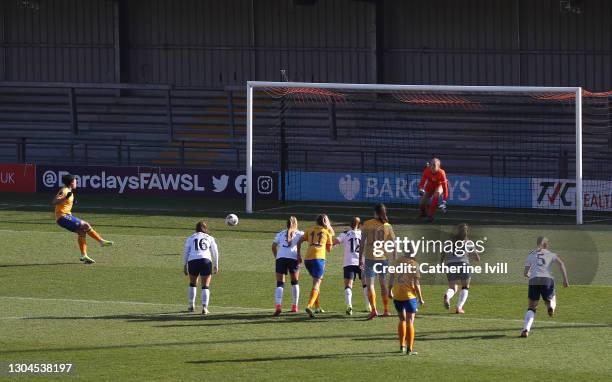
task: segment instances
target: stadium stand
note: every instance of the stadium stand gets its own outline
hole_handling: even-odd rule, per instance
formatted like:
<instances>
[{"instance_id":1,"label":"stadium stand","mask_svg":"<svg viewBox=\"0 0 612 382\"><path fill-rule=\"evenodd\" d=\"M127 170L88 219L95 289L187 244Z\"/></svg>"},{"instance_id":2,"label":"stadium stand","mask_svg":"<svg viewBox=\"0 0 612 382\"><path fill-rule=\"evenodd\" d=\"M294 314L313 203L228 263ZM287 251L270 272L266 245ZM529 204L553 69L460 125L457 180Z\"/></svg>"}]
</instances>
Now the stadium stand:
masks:
<instances>
[{"instance_id":1,"label":"stadium stand","mask_svg":"<svg viewBox=\"0 0 612 382\"><path fill-rule=\"evenodd\" d=\"M288 169L318 171L419 171L434 148L468 174L514 176L552 176L564 178L572 175L574 149L573 110L562 105L553 109L524 98L480 109L455 107L437 108L424 105L408 105L370 97L357 97L346 103L293 103L259 95L255 107L254 145L256 168L277 170L281 165ZM244 87L230 87L220 90L192 88L174 88L163 85L16 83L0 83L0 161L48 163L60 159L65 163L167 166L186 166L218 169L243 167L246 105ZM603 168L595 163L612 156L612 96L585 99L584 113L585 177L591 171L611 173L612 169ZM542 142L548 142L550 150L542 151ZM532 151L529 142L535 139L539 140ZM529 166L534 161L540 161L544 166ZM537 132L520 130L533 129L533 124L539 126ZM522 141L517 145L517 133ZM313 140L313 135L324 139Z\"/></svg>"}]
</instances>

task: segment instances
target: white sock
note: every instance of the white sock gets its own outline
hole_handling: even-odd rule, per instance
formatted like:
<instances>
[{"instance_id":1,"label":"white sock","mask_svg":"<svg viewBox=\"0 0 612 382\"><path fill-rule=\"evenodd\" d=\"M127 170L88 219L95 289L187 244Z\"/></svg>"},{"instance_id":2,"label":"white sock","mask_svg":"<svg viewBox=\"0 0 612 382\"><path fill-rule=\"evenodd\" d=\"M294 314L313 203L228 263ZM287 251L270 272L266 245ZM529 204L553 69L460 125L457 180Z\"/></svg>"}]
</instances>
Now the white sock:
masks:
<instances>
[{"instance_id":1,"label":"white sock","mask_svg":"<svg viewBox=\"0 0 612 382\"><path fill-rule=\"evenodd\" d=\"M279 286L279 287L276 288L275 293L275 304L277 305L281 305L282 303L283 294L284 288Z\"/></svg>"},{"instance_id":2,"label":"white sock","mask_svg":"<svg viewBox=\"0 0 612 382\"><path fill-rule=\"evenodd\" d=\"M445 294L447 298L447 299L450 303L451 298L454 296L455 292L455 290L450 288L448 288Z\"/></svg>"},{"instance_id":3,"label":"white sock","mask_svg":"<svg viewBox=\"0 0 612 382\"><path fill-rule=\"evenodd\" d=\"M352 306L352 289L347 287L346 287L344 291L345 291L345 304L348 306Z\"/></svg>"},{"instance_id":4,"label":"white sock","mask_svg":"<svg viewBox=\"0 0 612 382\"><path fill-rule=\"evenodd\" d=\"M368 290L367 286L364 286L363 289L364 294L365 304L366 307L370 307L370 304Z\"/></svg>"},{"instance_id":5,"label":"white sock","mask_svg":"<svg viewBox=\"0 0 612 382\"><path fill-rule=\"evenodd\" d=\"M524 324L523 329L527 331L530 331L530 329L533 323L535 315L535 312L531 310L527 310L527 311L524 318Z\"/></svg>"},{"instance_id":6,"label":"white sock","mask_svg":"<svg viewBox=\"0 0 612 382\"><path fill-rule=\"evenodd\" d=\"M196 293L197 287L193 287L189 286L188 289L188 305L191 306L195 306Z\"/></svg>"},{"instance_id":7,"label":"white sock","mask_svg":"<svg viewBox=\"0 0 612 382\"><path fill-rule=\"evenodd\" d=\"M294 305L298 305L299 295L299 284L295 284L297 285L292 285L292 290L291 288L292 294L292 304Z\"/></svg>"},{"instance_id":8,"label":"white sock","mask_svg":"<svg viewBox=\"0 0 612 382\"><path fill-rule=\"evenodd\" d=\"M202 297L201 295L202 301L202 306L207 308L209 303L210 293L210 291L207 287L206 289L202 289Z\"/></svg>"},{"instance_id":9,"label":"white sock","mask_svg":"<svg viewBox=\"0 0 612 382\"><path fill-rule=\"evenodd\" d=\"M550 308L554 309L553 310L553 312L556 308L556 296L553 296L549 303Z\"/></svg>"},{"instance_id":10,"label":"white sock","mask_svg":"<svg viewBox=\"0 0 612 382\"><path fill-rule=\"evenodd\" d=\"M468 289L462 289L459 295L459 298L457 304L457 308L462 308L466 301L468 297L469 292Z\"/></svg>"}]
</instances>

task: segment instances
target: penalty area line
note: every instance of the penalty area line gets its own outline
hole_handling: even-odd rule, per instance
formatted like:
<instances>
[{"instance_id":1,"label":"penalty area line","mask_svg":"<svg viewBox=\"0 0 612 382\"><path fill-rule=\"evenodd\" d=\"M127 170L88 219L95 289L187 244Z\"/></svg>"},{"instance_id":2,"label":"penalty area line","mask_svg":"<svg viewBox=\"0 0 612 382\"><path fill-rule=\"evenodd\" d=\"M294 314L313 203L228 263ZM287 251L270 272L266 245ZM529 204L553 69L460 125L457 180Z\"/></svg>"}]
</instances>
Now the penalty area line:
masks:
<instances>
[{"instance_id":1,"label":"penalty area line","mask_svg":"<svg viewBox=\"0 0 612 382\"><path fill-rule=\"evenodd\" d=\"M33 297L11 296L0 296L0 299L9 300L21 300L36 301L59 302L77 303L96 304L121 305L144 306L148 306L155 307L153 306L168 307L186 307L182 304L174 304L156 303L133 301L100 300L77 299L59 298L39 298ZM244 312L264 312L273 311L273 309L256 308L248 307L226 306L215 305L215 308L237 310Z\"/></svg>"}]
</instances>

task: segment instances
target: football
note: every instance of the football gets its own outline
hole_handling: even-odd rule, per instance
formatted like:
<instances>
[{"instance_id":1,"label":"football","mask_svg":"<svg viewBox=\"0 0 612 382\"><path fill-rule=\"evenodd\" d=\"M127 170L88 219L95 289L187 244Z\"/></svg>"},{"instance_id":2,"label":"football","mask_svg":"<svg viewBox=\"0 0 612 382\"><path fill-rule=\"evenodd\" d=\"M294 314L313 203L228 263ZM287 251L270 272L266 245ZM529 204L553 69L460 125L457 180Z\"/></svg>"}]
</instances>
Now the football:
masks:
<instances>
[{"instance_id":1,"label":"football","mask_svg":"<svg viewBox=\"0 0 612 382\"><path fill-rule=\"evenodd\" d=\"M235 226L238 224L239 220L236 214L228 214L225 219L226 224L229 226Z\"/></svg>"}]
</instances>

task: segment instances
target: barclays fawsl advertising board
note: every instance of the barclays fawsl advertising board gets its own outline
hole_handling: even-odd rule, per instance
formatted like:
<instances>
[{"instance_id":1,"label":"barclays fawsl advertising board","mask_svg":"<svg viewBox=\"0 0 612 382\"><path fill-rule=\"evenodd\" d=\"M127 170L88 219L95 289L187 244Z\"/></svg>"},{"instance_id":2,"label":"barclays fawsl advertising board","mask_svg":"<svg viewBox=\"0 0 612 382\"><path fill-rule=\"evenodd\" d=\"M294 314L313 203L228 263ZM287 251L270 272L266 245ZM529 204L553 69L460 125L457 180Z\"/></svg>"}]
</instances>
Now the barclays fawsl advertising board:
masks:
<instances>
[{"instance_id":1,"label":"barclays fawsl advertising board","mask_svg":"<svg viewBox=\"0 0 612 382\"><path fill-rule=\"evenodd\" d=\"M320 201L409 203L413 204L419 201L418 188L421 174L378 173L301 172L295 171L288 174L286 184L287 196L289 200L300 201ZM510 208L532 208L532 198L530 188L531 178L504 178L480 176L449 176L449 202L456 205Z\"/></svg>"},{"instance_id":2,"label":"barclays fawsl advertising board","mask_svg":"<svg viewBox=\"0 0 612 382\"><path fill-rule=\"evenodd\" d=\"M236 171L204 170L198 169L145 167L132 166L126 167L92 166L60 166L38 165L37 170L37 192L53 192L61 186L61 180L62 176L69 173L75 175L79 192L93 192L123 194L161 195L170 196L176 195L216 197L244 197L246 190L246 177L243 173ZM262 199L278 199L277 174L270 172L254 172L254 197Z\"/></svg>"}]
</instances>

